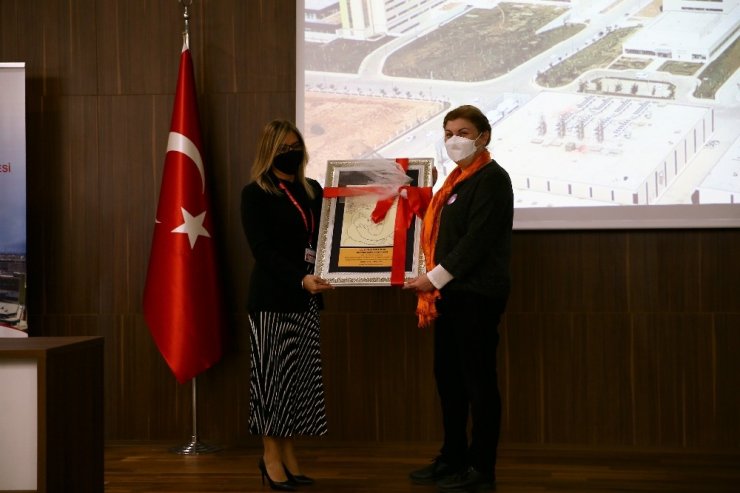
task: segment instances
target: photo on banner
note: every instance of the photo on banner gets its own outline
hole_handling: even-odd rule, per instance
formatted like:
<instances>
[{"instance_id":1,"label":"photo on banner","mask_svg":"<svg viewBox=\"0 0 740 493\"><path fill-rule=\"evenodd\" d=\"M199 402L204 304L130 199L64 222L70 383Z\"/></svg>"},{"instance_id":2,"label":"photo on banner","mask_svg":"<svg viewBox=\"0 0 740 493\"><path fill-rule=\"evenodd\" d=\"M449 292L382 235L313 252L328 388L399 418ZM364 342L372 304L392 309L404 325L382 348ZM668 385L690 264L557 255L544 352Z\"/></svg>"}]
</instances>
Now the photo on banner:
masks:
<instances>
[{"instance_id":1,"label":"photo on banner","mask_svg":"<svg viewBox=\"0 0 740 493\"><path fill-rule=\"evenodd\" d=\"M0 145L0 337L26 337L28 333L26 306L26 253L27 249L26 234L26 140L25 117L25 63L0 63Z\"/></svg>"}]
</instances>

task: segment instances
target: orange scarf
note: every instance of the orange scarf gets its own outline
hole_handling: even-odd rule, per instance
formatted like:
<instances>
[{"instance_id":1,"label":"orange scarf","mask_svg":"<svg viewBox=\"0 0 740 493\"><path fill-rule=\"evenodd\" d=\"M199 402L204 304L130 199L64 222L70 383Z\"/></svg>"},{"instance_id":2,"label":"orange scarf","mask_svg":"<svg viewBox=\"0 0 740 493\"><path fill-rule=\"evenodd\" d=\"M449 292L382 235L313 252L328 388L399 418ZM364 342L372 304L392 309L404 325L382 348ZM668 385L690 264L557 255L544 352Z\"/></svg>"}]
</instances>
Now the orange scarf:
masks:
<instances>
[{"instance_id":1,"label":"orange scarf","mask_svg":"<svg viewBox=\"0 0 740 493\"><path fill-rule=\"evenodd\" d=\"M447 202L454 187L469 178L492 160L489 153L485 148L472 163L464 169L457 167L449 174L440 190L435 193L423 219L421 235L421 245L425 258L427 273L435 267L434 258L435 250L439 229L439 217L442 209ZM437 316L435 301L441 296L438 289L427 292L418 292L417 314L419 327L428 327Z\"/></svg>"}]
</instances>

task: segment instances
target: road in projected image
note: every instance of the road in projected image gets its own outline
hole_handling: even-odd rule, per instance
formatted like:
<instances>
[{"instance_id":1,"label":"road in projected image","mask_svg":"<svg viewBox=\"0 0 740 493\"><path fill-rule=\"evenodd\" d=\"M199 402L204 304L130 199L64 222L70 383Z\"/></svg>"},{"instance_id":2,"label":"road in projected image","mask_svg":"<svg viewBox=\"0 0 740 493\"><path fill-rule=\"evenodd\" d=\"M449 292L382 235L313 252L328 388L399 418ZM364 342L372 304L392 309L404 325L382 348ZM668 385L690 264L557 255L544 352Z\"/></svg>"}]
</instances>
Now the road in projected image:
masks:
<instances>
[{"instance_id":1,"label":"road in projected image","mask_svg":"<svg viewBox=\"0 0 740 493\"><path fill-rule=\"evenodd\" d=\"M567 3L547 1L513 2L432 0L412 2L305 0L305 39L302 61L304 83L302 124L311 157L309 174L323 182L327 160L372 157L434 157L439 177L435 189L455 166L444 151L442 120L448 110L465 103L481 108L492 124L491 154L511 175L519 218L533 211L606 210L605 206L641 206L626 209L644 210L644 206L726 204L721 214L740 225L740 29L740 0L705 2L689 0L598 0Z\"/></svg>"}]
</instances>

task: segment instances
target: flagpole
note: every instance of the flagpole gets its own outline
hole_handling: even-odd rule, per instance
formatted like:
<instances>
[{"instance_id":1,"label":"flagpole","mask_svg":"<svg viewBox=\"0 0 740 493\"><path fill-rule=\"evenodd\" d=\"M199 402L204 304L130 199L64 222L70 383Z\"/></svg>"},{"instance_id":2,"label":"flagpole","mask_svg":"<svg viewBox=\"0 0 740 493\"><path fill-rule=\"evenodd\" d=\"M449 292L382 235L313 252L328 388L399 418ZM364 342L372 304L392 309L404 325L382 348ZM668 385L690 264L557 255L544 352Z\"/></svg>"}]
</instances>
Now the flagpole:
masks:
<instances>
[{"instance_id":1,"label":"flagpole","mask_svg":"<svg viewBox=\"0 0 740 493\"><path fill-rule=\"evenodd\" d=\"M187 455L194 455L210 453L220 450L219 447L202 443L198 438L197 419L197 377L193 377L192 381L192 426L193 432L189 442L178 447L171 448L171 451L178 454Z\"/></svg>"},{"instance_id":2,"label":"flagpole","mask_svg":"<svg viewBox=\"0 0 740 493\"><path fill-rule=\"evenodd\" d=\"M180 446L169 449L175 453L185 455L194 455L210 453L220 450L220 448L216 446L204 444L199 440L197 422L197 377L193 377L191 381L192 397L191 403L192 411L192 434L189 442ZM183 8L184 29L183 34L184 45L189 47L189 14L188 9L192 4L192 0L177 0Z\"/></svg>"},{"instance_id":3,"label":"flagpole","mask_svg":"<svg viewBox=\"0 0 740 493\"><path fill-rule=\"evenodd\" d=\"M184 26L183 36L186 46L190 47L189 46L189 18L190 20L188 9L192 4L192 0L177 0L183 8L183 12Z\"/></svg>"}]
</instances>

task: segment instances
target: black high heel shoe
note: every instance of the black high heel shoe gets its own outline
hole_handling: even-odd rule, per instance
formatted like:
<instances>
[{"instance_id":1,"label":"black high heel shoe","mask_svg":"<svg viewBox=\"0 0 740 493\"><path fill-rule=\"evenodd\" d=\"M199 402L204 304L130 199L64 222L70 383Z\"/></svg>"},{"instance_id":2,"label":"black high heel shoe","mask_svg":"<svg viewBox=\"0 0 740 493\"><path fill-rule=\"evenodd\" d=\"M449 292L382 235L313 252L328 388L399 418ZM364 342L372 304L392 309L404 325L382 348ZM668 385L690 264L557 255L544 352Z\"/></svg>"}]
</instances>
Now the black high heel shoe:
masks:
<instances>
[{"instance_id":1,"label":"black high heel shoe","mask_svg":"<svg viewBox=\"0 0 740 493\"><path fill-rule=\"evenodd\" d=\"M314 479L304 475L294 475L290 472L285 464L283 464L284 471L288 479L288 482L297 485L304 485L302 486L312 485L315 483Z\"/></svg>"},{"instance_id":2,"label":"black high heel shoe","mask_svg":"<svg viewBox=\"0 0 740 493\"><path fill-rule=\"evenodd\" d=\"M272 480L269 475L267 471L264 459L260 459L258 466L261 473L262 484L264 485L265 481L265 477L267 477L268 482L272 490L281 491L296 491L294 484L291 484L290 480L281 482L277 482Z\"/></svg>"}]
</instances>

